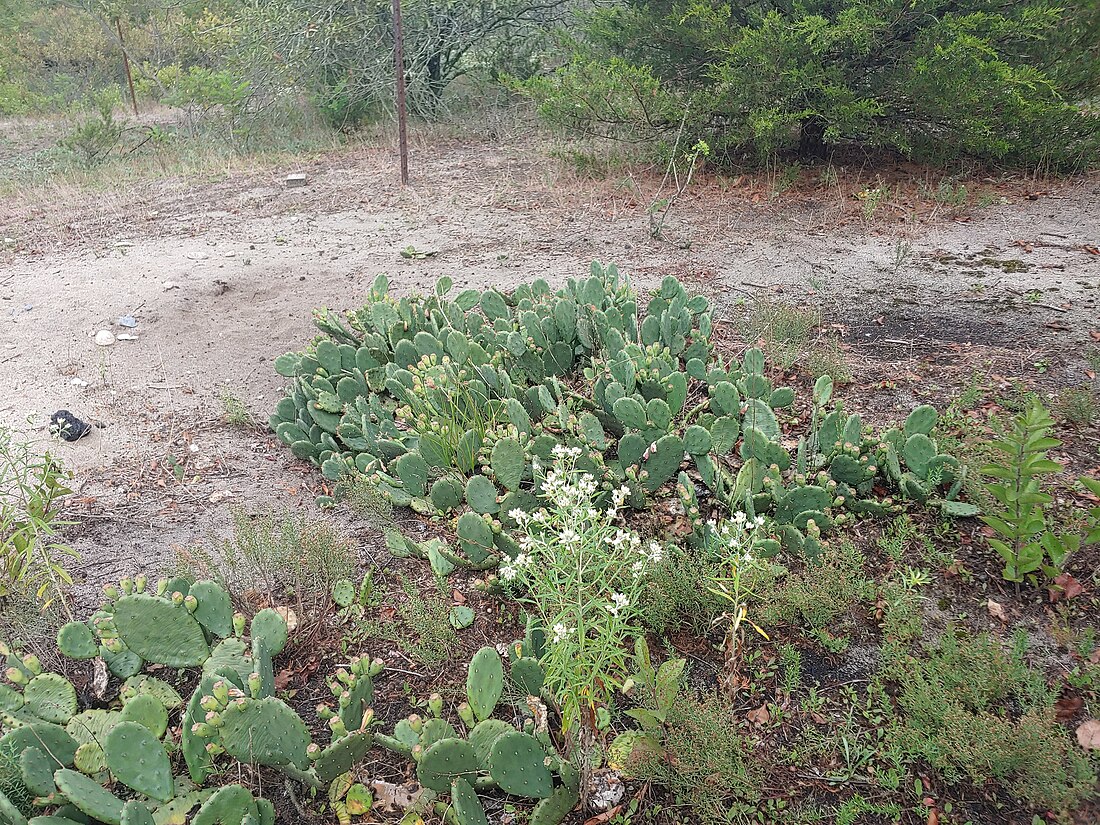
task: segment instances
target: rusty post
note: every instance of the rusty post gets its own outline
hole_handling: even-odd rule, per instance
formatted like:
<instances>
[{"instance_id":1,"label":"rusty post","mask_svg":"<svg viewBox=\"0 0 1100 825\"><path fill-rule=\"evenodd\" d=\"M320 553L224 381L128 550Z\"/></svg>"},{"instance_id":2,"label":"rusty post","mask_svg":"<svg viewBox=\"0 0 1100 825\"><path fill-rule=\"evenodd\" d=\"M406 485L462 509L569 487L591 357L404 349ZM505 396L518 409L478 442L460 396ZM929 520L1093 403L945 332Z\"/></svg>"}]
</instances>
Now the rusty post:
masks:
<instances>
[{"instance_id":1,"label":"rusty post","mask_svg":"<svg viewBox=\"0 0 1100 825\"><path fill-rule=\"evenodd\" d=\"M129 89L134 115L138 116L138 108L134 84L129 61L124 42L120 19L116 17L116 26L123 58L125 72L128 83Z\"/></svg>"},{"instance_id":2,"label":"rusty post","mask_svg":"<svg viewBox=\"0 0 1100 825\"><path fill-rule=\"evenodd\" d=\"M403 51L403 36L401 22L401 13L400 0L392 0L394 37L394 60L395 64L399 151L400 161L400 178L402 186L408 185L408 153L406 119L406 96Z\"/></svg>"}]
</instances>

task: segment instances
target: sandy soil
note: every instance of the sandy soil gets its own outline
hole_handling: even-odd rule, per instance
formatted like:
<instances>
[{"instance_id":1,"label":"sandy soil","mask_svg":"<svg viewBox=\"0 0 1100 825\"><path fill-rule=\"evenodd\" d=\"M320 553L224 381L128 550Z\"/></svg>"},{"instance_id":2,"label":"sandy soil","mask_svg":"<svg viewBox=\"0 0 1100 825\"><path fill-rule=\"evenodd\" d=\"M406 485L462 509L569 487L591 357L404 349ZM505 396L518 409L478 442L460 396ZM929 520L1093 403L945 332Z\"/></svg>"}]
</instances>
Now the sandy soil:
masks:
<instances>
[{"instance_id":1,"label":"sandy soil","mask_svg":"<svg viewBox=\"0 0 1100 825\"><path fill-rule=\"evenodd\" d=\"M850 195L800 191L763 199L755 181L702 180L673 207L659 241L650 237L646 207L659 180L583 181L522 145L451 144L413 153L414 184L404 191L394 184L389 152L362 148L315 161L303 168L234 174L206 182L166 180L122 192L74 192L0 202L0 291L0 422L43 438L49 414L62 407L99 424L91 438L51 447L78 475L84 575L94 582L169 562L172 546L185 546L223 527L234 503L254 509L309 506L321 480L260 431L229 427L223 422L223 392L244 400L261 425L281 391L271 360L308 342L312 307L356 307L378 272L388 272L397 291L423 289L444 274L461 286L509 286L540 275L554 282L585 272L591 260L613 261L644 286L672 273L714 296L727 314L762 294L818 304L857 356L897 363L945 350L963 359L970 345L1007 351L1022 369L1038 363L1056 385L1084 380L1082 356L1100 322L1100 179L1031 186L1020 181L1004 190L1009 203L950 214L936 207L895 203L870 222ZM92 339L102 328L135 337L101 348ZM307 171L309 186L286 190L281 181L288 171ZM410 245L432 256L408 261L399 252ZM138 321L132 330L115 323L125 315ZM375 528L357 525L365 541Z\"/></svg>"}]
</instances>

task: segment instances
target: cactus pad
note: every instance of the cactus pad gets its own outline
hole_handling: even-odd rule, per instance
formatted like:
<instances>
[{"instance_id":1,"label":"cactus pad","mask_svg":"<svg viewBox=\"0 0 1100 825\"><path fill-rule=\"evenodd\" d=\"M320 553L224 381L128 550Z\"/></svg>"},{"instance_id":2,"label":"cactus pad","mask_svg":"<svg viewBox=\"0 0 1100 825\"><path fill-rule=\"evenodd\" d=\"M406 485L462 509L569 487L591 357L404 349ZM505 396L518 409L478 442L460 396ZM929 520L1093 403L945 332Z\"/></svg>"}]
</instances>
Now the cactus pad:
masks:
<instances>
[{"instance_id":1,"label":"cactus pad","mask_svg":"<svg viewBox=\"0 0 1100 825\"><path fill-rule=\"evenodd\" d=\"M487 514L496 514L499 510L499 505L497 500L498 492L490 479L482 475L475 475L468 480L465 490L465 497L468 504L476 513Z\"/></svg>"},{"instance_id":2,"label":"cactus pad","mask_svg":"<svg viewBox=\"0 0 1100 825\"><path fill-rule=\"evenodd\" d=\"M48 796L56 791L53 775L57 763L43 751L32 747L23 750L19 757L19 765L22 780L27 789L35 795L41 797Z\"/></svg>"},{"instance_id":3,"label":"cactus pad","mask_svg":"<svg viewBox=\"0 0 1100 825\"><path fill-rule=\"evenodd\" d=\"M174 667L189 667L201 665L208 657L210 652L201 626L184 606L174 604L167 599L143 594L135 594L123 597L116 603L113 620L119 634L128 649L144 660Z\"/></svg>"},{"instance_id":4,"label":"cactus pad","mask_svg":"<svg viewBox=\"0 0 1100 825\"><path fill-rule=\"evenodd\" d=\"M511 663L511 679L520 690L526 695L539 696L545 680L545 673L538 660L531 657L520 657Z\"/></svg>"},{"instance_id":5,"label":"cactus pad","mask_svg":"<svg viewBox=\"0 0 1100 825\"><path fill-rule=\"evenodd\" d=\"M547 754L542 745L531 735L517 731L512 731L498 738L490 750L490 773L500 788L506 792L517 796L542 799L550 796L552 792L552 774L546 764Z\"/></svg>"},{"instance_id":6,"label":"cactus pad","mask_svg":"<svg viewBox=\"0 0 1100 825\"><path fill-rule=\"evenodd\" d=\"M921 405L914 409L908 416L904 425L904 432L907 437L917 434L930 435L938 420L936 409L929 405Z\"/></svg>"},{"instance_id":7,"label":"cactus pad","mask_svg":"<svg viewBox=\"0 0 1100 825\"><path fill-rule=\"evenodd\" d=\"M515 491L519 489L527 463L523 448L517 439L511 438L503 438L497 442L492 451L490 461L490 466L494 476L500 484L510 491Z\"/></svg>"},{"instance_id":8,"label":"cactus pad","mask_svg":"<svg viewBox=\"0 0 1100 825\"><path fill-rule=\"evenodd\" d=\"M73 770L61 769L55 773L54 778L58 788L71 804L83 813L95 820L110 825L121 825L123 802L92 779Z\"/></svg>"},{"instance_id":9,"label":"cactus pad","mask_svg":"<svg viewBox=\"0 0 1100 825\"><path fill-rule=\"evenodd\" d=\"M313 764L314 771L323 785L327 786L340 775L349 771L368 753L374 743L371 733L359 732L338 739L320 752L316 757Z\"/></svg>"},{"instance_id":10,"label":"cactus pad","mask_svg":"<svg viewBox=\"0 0 1100 825\"><path fill-rule=\"evenodd\" d=\"M643 468L648 474L645 483L646 488L651 492L656 490L675 475L684 457L684 443L677 435L666 435L658 440L655 444L655 448L650 449L649 457L643 461Z\"/></svg>"},{"instance_id":11,"label":"cactus pad","mask_svg":"<svg viewBox=\"0 0 1100 825\"><path fill-rule=\"evenodd\" d=\"M121 690L121 695L124 701L128 701L136 696L143 694L151 695L159 700L166 710L172 710L183 705L183 700L179 693L168 682L142 674L127 679Z\"/></svg>"},{"instance_id":12,"label":"cactus pad","mask_svg":"<svg viewBox=\"0 0 1100 825\"><path fill-rule=\"evenodd\" d=\"M451 802L458 825L488 825L488 819L474 789L465 778L454 778L451 787Z\"/></svg>"},{"instance_id":13,"label":"cactus pad","mask_svg":"<svg viewBox=\"0 0 1100 825\"><path fill-rule=\"evenodd\" d=\"M58 646L61 653L69 658L78 660L95 658L98 654L99 646L91 630L85 622L70 622L59 628L57 640Z\"/></svg>"},{"instance_id":14,"label":"cactus pad","mask_svg":"<svg viewBox=\"0 0 1100 825\"><path fill-rule=\"evenodd\" d=\"M155 821L153 815L145 805L139 801L135 800L130 800L124 804L121 817L121 825L155 825Z\"/></svg>"},{"instance_id":15,"label":"cactus pad","mask_svg":"<svg viewBox=\"0 0 1100 825\"><path fill-rule=\"evenodd\" d=\"M0 759L9 758L14 762L25 748L33 748L43 751L56 763L55 767L72 765L77 747L77 742L63 729L50 723L30 723L13 729L0 738Z\"/></svg>"},{"instance_id":16,"label":"cactus pad","mask_svg":"<svg viewBox=\"0 0 1100 825\"><path fill-rule=\"evenodd\" d=\"M207 799L200 808L192 821L191 825L241 825L244 819L250 815L259 820L257 807L250 791L239 785L228 785L222 787Z\"/></svg>"},{"instance_id":17,"label":"cactus pad","mask_svg":"<svg viewBox=\"0 0 1100 825\"><path fill-rule=\"evenodd\" d=\"M233 610L229 594L221 587L213 581L203 580L191 586L189 593L197 599L197 606L193 614L194 618L213 635L223 638L231 635Z\"/></svg>"},{"instance_id":18,"label":"cactus pad","mask_svg":"<svg viewBox=\"0 0 1100 825\"><path fill-rule=\"evenodd\" d=\"M502 694L503 688L503 668L500 656L494 648L486 646L480 649L470 661L466 685L468 701L478 719L483 720L491 716Z\"/></svg>"},{"instance_id":19,"label":"cactus pad","mask_svg":"<svg viewBox=\"0 0 1100 825\"><path fill-rule=\"evenodd\" d=\"M475 565L480 564L488 558L494 547L494 539L492 530L483 518L475 513L467 512L460 516L456 524L456 530L461 550Z\"/></svg>"},{"instance_id":20,"label":"cactus pad","mask_svg":"<svg viewBox=\"0 0 1100 825\"><path fill-rule=\"evenodd\" d=\"M515 730L513 726L501 720L489 718L477 723L469 733L468 740L476 755L480 767L484 770L488 770L490 753L493 745L500 737Z\"/></svg>"},{"instance_id":21,"label":"cactus pad","mask_svg":"<svg viewBox=\"0 0 1100 825\"><path fill-rule=\"evenodd\" d=\"M300 717L285 703L273 697L254 700L234 700L222 713L222 725L217 730L220 743L230 755L242 762L275 766L290 765L303 768L307 763L307 749L310 743L309 733Z\"/></svg>"},{"instance_id":22,"label":"cactus pad","mask_svg":"<svg viewBox=\"0 0 1100 825\"><path fill-rule=\"evenodd\" d=\"M923 479L927 475L930 463L936 456L936 446L927 435L917 433L908 437L905 443L902 454L906 465L914 474Z\"/></svg>"},{"instance_id":23,"label":"cactus pad","mask_svg":"<svg viewBox=\"0 0 1100 825\"><path fill-rule=\"evenodd\" d=\"M448 791L452 782L456 778L472 779L476 776L478 769L477 757L469 743L457 738L446 738L436 742L425 750L417 765L417 779L424 786L439 793Z\"/></svg>"},{"instance_id":24,"label":"cactus pad","mask_svg":"<svg viewBox=\"0 0 1100 825\"><path fill-rule=\"evenodd\" d=\"M74 716L67 724L65 729L69 736L79 745L90 743L102 742L110 731L121 719L121 713L99 709L88 709Z\"/></svg>"},{"instance_id":25,"label":"cactus pad","mask_svg":"<svg viewBox=\"0 0 1100 825\"><path fill-rule=\"evenodd\" d=\"M461 504L464 494L464 489L461 483L454 478L447 476L434 481L430 491L430 498L434 506L441 511L447 512L456 508Z\"/></svg>"},{"instance_id":26,"label":"cactus pad","mask_svg":"<svg viewBox=\"0 0 1100 825\"><path fill-rule=\"evenodd\" d=\"M111 731L103 745L108 767L117 779L135 791L163 802L171 798L173 794L173 778L169 758L158 738L145 726L136 722L122 721ZM150 697L153 702L163 711L163 707Z\"/></svg>"},{"instance_id":27,"label":"cactus pad","mask_svg":"<svg viewBox=\"0 0 1100 825\"><path fill-rule=\"evenodd\" d=\"M149 693L144 693L136 696L126 702L120 714L120 722L127 722L136 723L146 728L156 739L160 739L166 731L168 722L168 715L167 710L161 700Z\"/></svg>"},{"instance_id":28,"label":"cactus pad","mask_svg":"<svg viewBox=\"0 0 1100 825\"><path fill-rule=\"evenodd\" d=\"M26 709L42 720L56 724L66 724L78 711L75 687L62 676L52 673L42 673L31 679L24 688L23 695Z\"/></svg>"},{"instance_id":29,"label":"cactus pad","mask_svg":"<svg viewBox=\"0 0 1100 825\"><path fill-rule=\"evenodd\" d=\"M271 608L264 608L256 613L251 622L250 634L254 639L258 637L263 639L271 656L277 656L284 648L288 639L288 629L286 621L279 612Z\"/></svg>"}]
</instances>

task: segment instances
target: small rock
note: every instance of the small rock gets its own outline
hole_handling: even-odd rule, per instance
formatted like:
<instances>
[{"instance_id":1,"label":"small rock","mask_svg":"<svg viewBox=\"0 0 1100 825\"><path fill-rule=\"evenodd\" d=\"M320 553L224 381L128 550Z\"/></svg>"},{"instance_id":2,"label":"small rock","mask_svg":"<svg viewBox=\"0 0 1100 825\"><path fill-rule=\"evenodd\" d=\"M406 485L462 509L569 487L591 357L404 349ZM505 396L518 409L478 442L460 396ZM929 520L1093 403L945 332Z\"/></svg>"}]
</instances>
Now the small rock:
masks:
<instances>
[{"instance_id":1,"label":"small rock","mask_svg":"<svg viewBox=\"0 0 1100 825\"><path fill-rule=\"evenodd\" d=\"M109 330L105 329L100 329L96 334L94 340L96 345L101 346L109 346L114 344L116 339L113 333Z\"/></svg>"},{"instance_id":2,"label":"small rock","mask_svg":"<svg viewBox=\"0 0 1100 825\"><path fill-rule=\"evenodd\" d=\"M51 416L51 422L50 426L51 432L66 441L73 442L91 433L92 425L78 418L67 410L59 410Z\"/></svg>"},{"instance_id":3,"label":"small rock","mask_svg":"<svg viewBox=\"0 0 1100 825\"><path fill-rule=\"evenodd\" d=\"M116 336L116 340L121 341L135 341L139 339L136 335L125 333L121 333Z\"/></svg>"},{"instance_id":4,"label":"small rock","mask_svg":"<svg viewBox=\"0 0 1100 825\"><path fill-rule=\"evenodd\" d=\"M234 497L234 493L228 490L222 490L212 493L209 497L209 503L216 504L228 499Z\"/></svg>"},{"instance_id":5,"label":"small rock","mask_svg":"<svg viewBox=\"0 0 1100 825\"><path fill-rule=\"evenodd\" d=\"M118 318L117 323L120 326L128 328L133 328L137 326L137 320L132 316L127 315Z\"/></svg>"},{"instance_id":6,"label":"small rock","mask_svg":"<svg viewBox=\"0 0 1100 825\"><path fill-rule=\"evenodd\" d=\"M87 382L82 379L77 377L72 379L70 383L74 386L81 388L84 388L88 386L88 382Z\"/></svg>"},{"instance_id":7,"label":"small rock","mask_svg":"<svg viewBox=\"0 0 1100 825\"><path fill-rule=\"evenodd\" d=\"M305 186L308 181L307 175L304 173L291 173L286 176L285 180L285 184L288 188Z\"/></svg>"},{"instance_id":8,"label":"small rock","mask_svg":"<svg viewBox=\"0 0 1100 825\"><path fill-rule=\"evenodd\" d=\"M162 284L163 290L168 291L179 288L179 284L171 280L165 280Z\"/></svg>"},{"instance_id":9,"label":"small rock","mask_svg":"<svg viewBox=\"0 0 1100 825\"><path fill-rule=\"evenodd\" d=\"M205 253L201 252L195 252L193 253L186 253L185 257L191 260L198 261L206 260L209 256Z\"/></svg>"}]
</instances>

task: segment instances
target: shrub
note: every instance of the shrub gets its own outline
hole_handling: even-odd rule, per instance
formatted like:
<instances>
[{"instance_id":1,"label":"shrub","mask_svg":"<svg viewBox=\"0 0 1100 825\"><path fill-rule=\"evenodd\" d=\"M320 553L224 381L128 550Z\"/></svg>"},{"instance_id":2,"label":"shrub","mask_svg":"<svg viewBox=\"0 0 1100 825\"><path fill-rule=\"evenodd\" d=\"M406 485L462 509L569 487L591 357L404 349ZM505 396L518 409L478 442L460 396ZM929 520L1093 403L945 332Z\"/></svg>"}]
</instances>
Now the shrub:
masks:
<instances>
[{"instance_id":1,"label":"shrub","mask_svg":"<svg viewBox=\"0 0 1100 825\"><path fill-rule=\"evenodd\" d=\"M71 523L60 519L62 501L71 492L65 485L67 474L62 467L48 452L39 457L27 442L20 440L8 429L0 428L0 599L29 589L44 606L63 596L72 579L63 561L65 557L75 558L77 553L57 539L59 529Z\"/></svg>"},{"instance_id":2,"label":"shrub","mask_svg":"<svg viewBox=\"0 0 1100 825\"><path fill-rule=\"evenodd\" d=\"M1090 52L1063 33L1083 30L1090 13L1085 3L1056 7L1034 0L1007 7L991 0L956 3L895 0L871 4L856 0L760 5L632 0L590 13L584 37L575 43L573 59L555 73L520 86L537 101L544 117L581 133L656 140L680 131L688 144L703 138L726 160L796 148L803 157L821 157L830 146L846 143L888 148L942 162L963 154L993 160L1071 168L1092 163L1100 140L1100 123L1079 104L1096 95L1097 79Z\"/></svg>"},{"instance_id":3,"label":"shrub","mask_svg":"<svg viewBox=\"0 0 1100 825\"><path fill-rule=\"evenodd\" d=\"M993 779L1003 782L1010 793L1032 805L1065 811L1094 796L1097 778L1088 756L1073 747L1054 717L1053 698L1046 689L1041 675L1030 670L1022 660L1027 638L1017 638L1014 648L1007 651L985 634L969 640L951 629L926 657L905 657L894 665L905 743L953 782L965 777L978 784Z\"/></svg>"}]
</instances>

